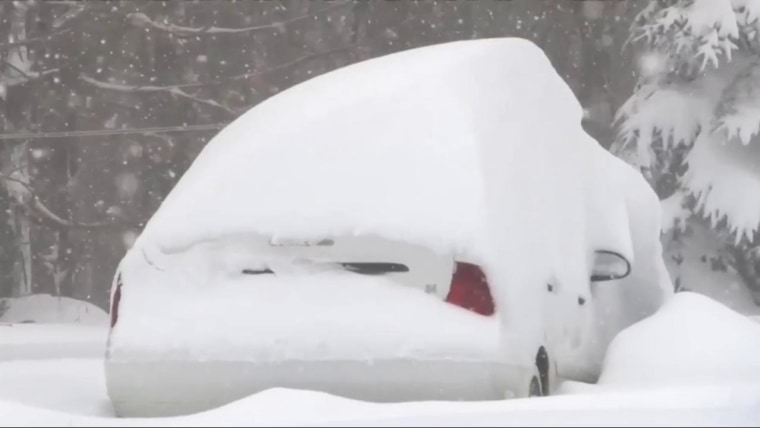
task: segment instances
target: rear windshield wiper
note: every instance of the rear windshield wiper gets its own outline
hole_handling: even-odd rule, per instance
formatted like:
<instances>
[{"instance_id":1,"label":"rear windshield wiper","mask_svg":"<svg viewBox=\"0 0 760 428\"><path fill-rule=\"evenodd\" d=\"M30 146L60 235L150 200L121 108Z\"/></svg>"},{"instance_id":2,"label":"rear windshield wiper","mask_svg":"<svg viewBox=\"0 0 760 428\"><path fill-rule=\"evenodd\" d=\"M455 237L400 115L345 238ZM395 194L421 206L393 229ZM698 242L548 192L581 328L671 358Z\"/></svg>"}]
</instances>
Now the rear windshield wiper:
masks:
<instances>
[{"instance_id":1,"label":"rear windshield wiper","mask_svg":"<svg viewBox=\"0 0 760 428\"><path fill-rule=\"evenodd\" d=\"M409 272L409 268L405 265L397 263L366 262L365 262L349 262L345 263L339 263L343 268L349 271L361 274L372 275L378 275L387 273L402 272Z\"/></svg>"},{"instance_id":2,"label":"rear windshield wiper","mask_svg":"<svg viewBox=\"0 0 760 428\"><path fill-rule=\"evenodd\" d=\"M351 272L367 275L380 275L388 273L409 272L409 268L405 265L397 263L369 262L339 262L338 265ZM274 272L268 268L262 269L243 269L242 273L248 275L274 274Z\"/></svg>"},{"instance_id":3,"label":"rear windshield wiper","mask_svg":"<svg viewBox=\"0 0 760 428\"><path fill-rule=\"evenodd\" d=\"M250 269L243 269L242 273L245 274L251 275L268 274L273 274L274 272L268 268L264 268L266 269L256 269L258 270Z\"/></svg>"}]
</instances>

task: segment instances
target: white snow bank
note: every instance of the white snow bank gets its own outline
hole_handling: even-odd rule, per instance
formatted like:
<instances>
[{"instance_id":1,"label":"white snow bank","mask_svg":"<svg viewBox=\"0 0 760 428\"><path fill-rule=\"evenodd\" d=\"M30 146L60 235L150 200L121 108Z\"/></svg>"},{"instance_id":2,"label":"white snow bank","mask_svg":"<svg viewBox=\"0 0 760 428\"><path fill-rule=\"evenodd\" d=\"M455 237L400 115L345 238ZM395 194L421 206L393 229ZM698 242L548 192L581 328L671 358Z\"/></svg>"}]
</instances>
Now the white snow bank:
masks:
<instances>
[{"instance_id":1,"label":"white snow bank","mask_svg":"<svg viewBox=\"0 0 760 428\"><path fill-rule=\"evenodd\" d=\"M0 299L0 307L7 304L7 309L0 316L0 322L9 323L33 322L38 323L74 323L107 325L109 321L108 314L101 308L88 302L67 297L58 297L47 294L36 294L22 297Z\"/></svg>"},{"instance_id":2,"label":"white snow bank","mask_svg":"<svg viewBox=\"0 0 760 428\"><path fill-rule=\"evenodd\" d=\"M682 292L676 294L654 315L622 331L612 342L606 357L603 372L599 380L600 385L631 386L693 385L698 384L741 382L760 384L760 325L709 298L696 293Z\"/></svg>"},{"instance_id":3,"label":"white snow bank","mask_svg":"<svg viewBox=\"0 0 760 428\"><path fill-rule=\"evenodd\" d=\"M756 385L733 385L726 387L696 387L650 390L637 392L611 392L531 399L469 403L463 402L431 402L392 404L378 404L359 402L315 392L276 389L267 391L214 410L194 415L166 418L124 419L80 416L14 403L0 401L0 426L232 426L547 426L755 426L760 417L760 388Z\"/></svg>"},{"instance_id":4,"label":"white snow bank","mask_svg":"<svg viewBox=\"0 0 760 428\"><path fill-rule=\"evenodd\" d=\"M0 363L0 401L11 402L79 415L112 417L114 413L106 394L102 359L58 359L54 360L18 361ZM0 423L7 422L2 420L0 415Z\"/></svg>"},{"instance_id":5,"label":"white snow bank","mask_svg":"<svg viewBox=\"0 0 760 428\"><path fill-rule=\"evenodd\" d=\"M397 284L386 278L361 276L345 272L327 272L312 275L247 276L215 281L215 292L209 293L205 282L195 288L184 281L182 289L146 286L122 289L122 305L131 311L122 311L112 334L110 356L117 361L123 355L130 359L139 358L144 351L146 358L184 358L228 361L349 359L353 360L411 358L454 358L466 360L495 359L499 336L497 319L484 317L443 302L437 297Z\"/></svg>"},{"instance_id":6,"label":"white snow bank","mask_svg":"<svg viewBox=\"0 0 760 428\"><path fill-rule=\"evenodd\" d=\"M98 358L104 355L107 336L107 326L60 324L0 324L0 361L31 359L82 358Z\"/></svg>"}]
</instances>

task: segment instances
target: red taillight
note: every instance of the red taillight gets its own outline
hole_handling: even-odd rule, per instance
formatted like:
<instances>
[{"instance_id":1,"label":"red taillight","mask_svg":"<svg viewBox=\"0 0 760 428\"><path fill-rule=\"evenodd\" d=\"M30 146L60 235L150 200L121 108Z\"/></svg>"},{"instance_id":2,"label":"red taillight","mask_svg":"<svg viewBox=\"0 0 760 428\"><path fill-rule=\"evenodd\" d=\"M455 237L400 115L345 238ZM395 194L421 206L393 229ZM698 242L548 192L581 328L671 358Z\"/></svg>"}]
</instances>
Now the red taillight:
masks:
<instances>
[{"instance_id":1,"label":"red taillight","mask_svg":"<svg viewBox=\"0 0 760 428\"><path fill-rule=\"evenodd\" d=\"M112 329L114 327L118 319L118 313L121 295L122 282L120 273L117 277L117 281L116 286L113 292L112 301L110 311L110 325Z\"/></svg>"},{"instance_id":2,"label":"red taillight","mask_svg":"<svg viewBox=\"0 0 760 428\"><path fill-rule=\"evenodd\" d=\"M480 268L473 264L457 262L456 269L453 276L450 290L446 300L447 302L475 312L482 315L489 316L494 314L495 306L486 277Z\"/></svg>"}]
</instances>

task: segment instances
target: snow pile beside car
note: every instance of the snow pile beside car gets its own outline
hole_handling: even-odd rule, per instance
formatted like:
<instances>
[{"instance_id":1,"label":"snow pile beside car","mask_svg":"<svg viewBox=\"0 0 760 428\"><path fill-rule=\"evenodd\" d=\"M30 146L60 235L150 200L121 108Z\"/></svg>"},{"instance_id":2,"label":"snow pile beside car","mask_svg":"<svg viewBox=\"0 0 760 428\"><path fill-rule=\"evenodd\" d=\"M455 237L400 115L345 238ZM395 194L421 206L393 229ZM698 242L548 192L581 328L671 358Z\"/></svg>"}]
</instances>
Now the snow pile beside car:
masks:
<instances>
[{"instance_id":1,"label":"snow pile beside car","mask_svg":"<svg viewBox=\"0 0 760 428\"><path fill-rule=\"evenodd\" d=\"M100 308L88 302L66 297L57 297L45 294L38 294L17 298L0 299L0 306L6 307L0 318L0 361L59 358L100 358L104 354L108 328L108 314Z\"/></svg>"},{"instance_id":2,"label":"snow pile beside car","mask_svg":"<svg viewBox=\"0 0 760 428\"><path fill-rule=\"evenodd\" d=\"M630 386L655 386L689 384L729 383L734 382L760 385L760 325L748 318L705 296L690 291L676 294L654 315L622 331L611 343L605 362L604 369L599 381L599 385ZM760 407L760 397L757 402Z\"/></svg>"},{"instance_id":3,"label":"snow pile beside car","mask_svg":"<svg viewBox=\"0 0 760 428\"><path fill-rule=\"evenodd\" d=\"M75 323L108 325L108 314L101 308L88 302L67 297L58 297L47 294L36 294L22 297L0 299L0 310L0 322L7 323L22 323L26 322L41 323Z\"/></svg>"}]
</instances>

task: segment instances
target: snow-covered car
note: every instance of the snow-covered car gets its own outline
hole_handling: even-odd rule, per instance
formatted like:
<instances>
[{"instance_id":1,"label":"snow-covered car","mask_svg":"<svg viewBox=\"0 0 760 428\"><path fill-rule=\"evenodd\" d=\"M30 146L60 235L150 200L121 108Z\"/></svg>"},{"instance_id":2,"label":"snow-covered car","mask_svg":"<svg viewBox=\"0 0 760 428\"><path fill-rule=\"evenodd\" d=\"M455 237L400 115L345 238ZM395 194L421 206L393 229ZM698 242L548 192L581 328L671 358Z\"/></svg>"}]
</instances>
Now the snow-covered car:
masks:
<instances>
[{"instance_id":1,"label":"snow-covered car","mask_svg":"<svg viewBox=\"0 0 760 428\"><path fill-rule=\"evenodd\" d=\"M591 381L598 375L608 342L623 328L655 312L673 288L661 257L659 201L640 173L604 150L581 127L582 107L540 49L524 39L500 38L455 42L414 49L354 64L295 85L246 112L212 139L158 209L118 267L112 290L111 325L105 365L108 393L119 416L171 415L200 411L274 387L315 390L368 401L440 400L481 400L551 394L558 377Z\"/></svg>"}]
</instances>

